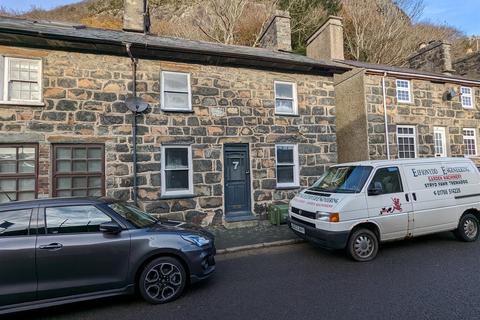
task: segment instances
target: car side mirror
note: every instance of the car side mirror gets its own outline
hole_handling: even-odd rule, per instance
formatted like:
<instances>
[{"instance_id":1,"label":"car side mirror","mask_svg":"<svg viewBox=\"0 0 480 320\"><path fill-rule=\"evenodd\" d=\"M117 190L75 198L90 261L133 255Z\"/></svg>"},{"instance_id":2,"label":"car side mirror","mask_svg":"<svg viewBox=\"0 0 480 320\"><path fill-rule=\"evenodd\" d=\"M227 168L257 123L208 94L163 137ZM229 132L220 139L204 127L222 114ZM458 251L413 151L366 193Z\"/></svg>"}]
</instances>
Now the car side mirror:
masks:
<instances>
[{"instance_id":1,"label":"car side mirror","mask_svg":"<svg viewBox=\"0 0 480 320\"><path fill-rule=\"evenodd\" d=\"M122 227L116 222L112 221L108 222L105 222L101 224L100 223L99 230L102 232L112 234L117 234L121 232L122 231Z\"/></svg>"},{"instance_id":2,"label":"car side mirror","mask_svg":"<svg viewBox=\"0 0 480 320\"><path fill-rule=\"evenodd\" d=\"M378 182L374 182L374 185L369 187L368 190L368 195L370 196L374 196L378 195L383 194L383 187L381 183L381 182L376 181Z\"/></svg>"}]
</instances>

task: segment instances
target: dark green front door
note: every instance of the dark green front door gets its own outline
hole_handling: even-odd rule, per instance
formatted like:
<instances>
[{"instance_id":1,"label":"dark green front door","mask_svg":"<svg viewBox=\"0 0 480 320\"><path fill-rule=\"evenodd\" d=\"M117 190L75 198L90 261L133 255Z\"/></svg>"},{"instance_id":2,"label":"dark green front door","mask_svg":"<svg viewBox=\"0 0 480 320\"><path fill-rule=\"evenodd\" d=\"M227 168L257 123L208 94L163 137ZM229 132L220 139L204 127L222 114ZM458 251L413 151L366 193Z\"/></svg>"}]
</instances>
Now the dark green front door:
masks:
<instances>
[{"instance_id":1,"label":"dark green front door","mask_svg":"<svg viewBox=\"0 0 480 320\"><path fill-rule=\"evenodd\" d=\"M224 148L225 192L225 213L227 218L241 217L242 216L251 215L250 184L250 168L249 159L248 144L227 144Z\"/></svg>"}]
</instances>

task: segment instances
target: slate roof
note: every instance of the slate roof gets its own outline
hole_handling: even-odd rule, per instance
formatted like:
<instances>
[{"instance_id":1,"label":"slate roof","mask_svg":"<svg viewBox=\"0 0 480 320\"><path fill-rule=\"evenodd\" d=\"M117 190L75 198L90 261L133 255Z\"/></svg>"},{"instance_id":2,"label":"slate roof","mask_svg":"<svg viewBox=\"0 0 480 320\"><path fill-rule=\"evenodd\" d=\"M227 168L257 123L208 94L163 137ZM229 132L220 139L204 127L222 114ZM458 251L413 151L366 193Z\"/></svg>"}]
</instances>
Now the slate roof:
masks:
<instances>
[{"instance_id":1,"label":"slate roof","mask_svg":"<svg viewBox=\"0 0 480 320\"><path fill-rule=\"evenodd\" d=\"M366 69L370 71L377 72L385 72L394 74L415 76L420 78L444 80L446 81L450 80L454 82L462 82L474 84L480 84L480 80L465 77L456 75L448 75L440 73L430 72L414 69L393 66L381 64L377 64L358 61L346 60L334 60L337 62L349 66Z\"/></svg>"},{"instance_id":2,"label":"slate roof","mask_svg":"<svg viewBox=\"0 0 480 320\"><path fill-rule=\"evenodd\" d=\"M330 61L323 61L292 53L252 47L230 45L168 37L164 37L124 31L90 28L80 25L48 21L33 21L24 19L0 17L0 44L29 46L47 48L68 49L74 51L83 51L126 55L125 43L132 43L132 52L139 57L146 57L154 59L170 59L176 61L187 61L204 63L248 66L254 68L269 68L318 73L342 73L352 68Z\"/></svg>"}]
</instances>

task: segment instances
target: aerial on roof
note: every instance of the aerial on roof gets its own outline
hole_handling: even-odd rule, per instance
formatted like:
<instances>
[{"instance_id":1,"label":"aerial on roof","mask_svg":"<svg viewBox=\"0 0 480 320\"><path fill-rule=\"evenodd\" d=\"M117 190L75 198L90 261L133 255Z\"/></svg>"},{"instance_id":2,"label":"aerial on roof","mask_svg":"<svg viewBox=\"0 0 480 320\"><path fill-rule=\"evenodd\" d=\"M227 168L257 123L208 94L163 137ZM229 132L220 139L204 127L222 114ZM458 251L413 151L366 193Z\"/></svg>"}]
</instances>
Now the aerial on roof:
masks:
<instances>
[{"instance_id":1,"label":"aerial on roof","mask_svg":"<svg viewBox=\"0 0 480 320\"><path fill-rule=\"evenodd\" d=\"M386 72L392 74L402 75L407 76L415 76L421 78L443 80L450 80L456 82L461 82L475 84L480 84L480 80L477 80L457 75L447 75L447 74L431 72L414 69L392 66L380 64L370 63L358 61L346 60L335 60L335 62L344 64L350 66L359 68L363 68L373 72Z\"/></svg>"},{"instance_id":2,"label":"aerial on roof","mask_svg":"<svg viewBox=\"0 0 480 320\"><path fill-rule=\"evenodd\" d=\"M140 33L104 29L88 28L83 25L46 21L34 21L22 19L0 17L0 44L26 46L45 48L61 48L66 50L113 54L126 56L125 43L131 43L135 56L143 58L179 60L201 63L247 66L255 68L267 68L316 73L342 73L352 68L335 62L319 60L288 52L283 52L260 48L230 45L168 37L163 37Z\"/></svg>"}]
</instances>

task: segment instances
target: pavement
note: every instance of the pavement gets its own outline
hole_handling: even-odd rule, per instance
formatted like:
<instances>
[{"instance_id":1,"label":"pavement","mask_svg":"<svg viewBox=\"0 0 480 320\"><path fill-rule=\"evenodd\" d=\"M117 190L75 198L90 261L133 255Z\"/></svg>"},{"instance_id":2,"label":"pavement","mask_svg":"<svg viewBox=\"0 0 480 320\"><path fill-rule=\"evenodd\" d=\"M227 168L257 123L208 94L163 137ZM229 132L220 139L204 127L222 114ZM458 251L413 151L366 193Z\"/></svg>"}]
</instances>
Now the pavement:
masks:
<instances>
[{"instance_id":1,"label":"pavement","mask_svg":"<svg viewBox=\"0 0 480 320\"><path fill-rule=\"evenodd\" d=\"M163 305L149 305L137 297L129 296L103 299L23 313L14 315L13 319L83 319L96 320L113 319L117 320L138 319L186 320L247 319L309 319L336 320L351 319L386 320L447 319L478 320L480 316L480 279L479 272L480 242L470 243L458 242L449 232L435 235L381 245L377 259L367 263L360 263L349 260L342 251L326 251L306 243L226 254L218 256L216 274L209 280L190 287L179 300Z\"/></svg>"},{"instance_id":2,"label":"pavement","mask_svg":"<svg viewBox=\"0 0 480 320\"><path fill-rule=\"evenodd\" d=\"M288 228L287 224L277 225L272 225L267 221L265 221L254 227L246 227L234 229L227 229L223 227L209 228L209 229L215 236L215 245L219 254L262 247L289 244L302 241Z\"/></svg>"}]
</instances>

